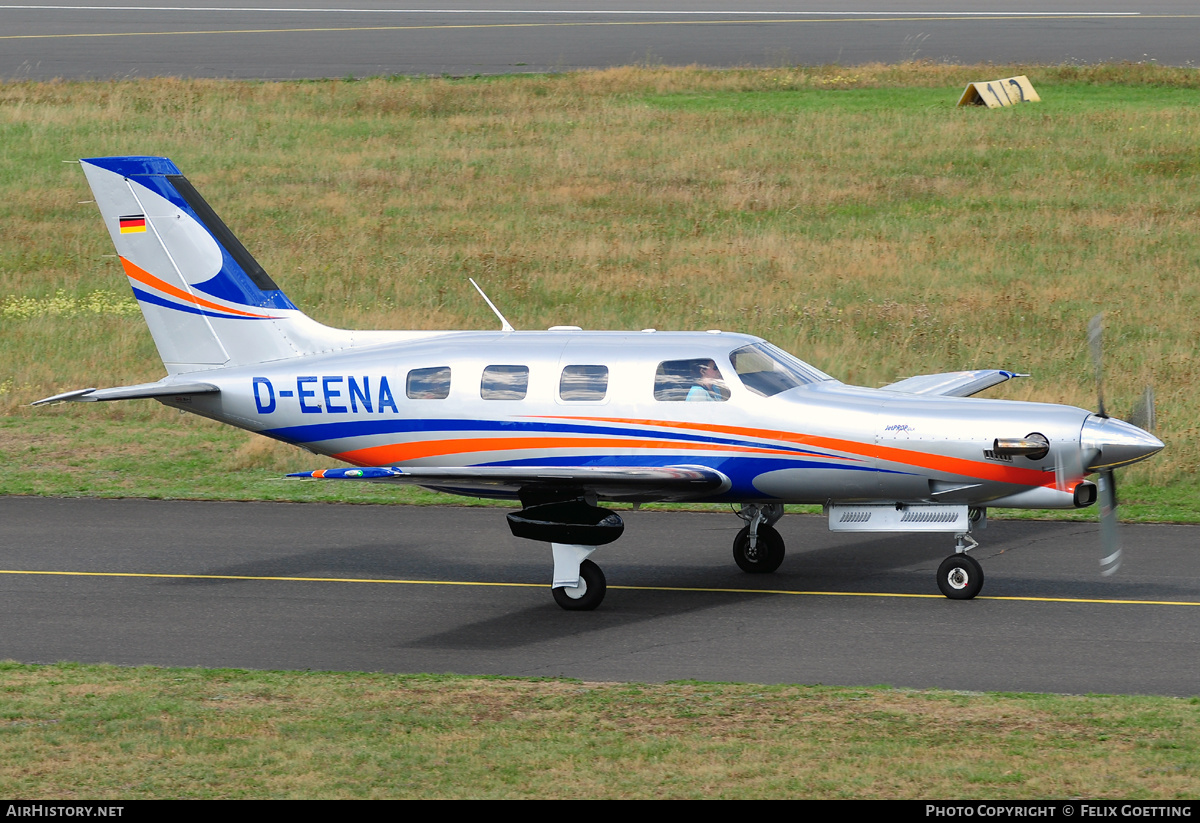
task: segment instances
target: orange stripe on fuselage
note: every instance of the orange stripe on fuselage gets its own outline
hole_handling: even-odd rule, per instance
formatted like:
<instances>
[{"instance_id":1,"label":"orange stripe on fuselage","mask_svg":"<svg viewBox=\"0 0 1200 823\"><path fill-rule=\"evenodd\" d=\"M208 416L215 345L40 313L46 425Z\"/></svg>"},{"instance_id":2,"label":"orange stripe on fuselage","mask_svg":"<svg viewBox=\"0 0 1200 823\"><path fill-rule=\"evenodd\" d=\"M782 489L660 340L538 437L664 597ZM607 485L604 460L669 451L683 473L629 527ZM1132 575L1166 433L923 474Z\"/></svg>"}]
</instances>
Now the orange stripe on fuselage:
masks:
<instances>
[{"instance_id":1,"label":"orange stripe on fuselage","mask_svg":"<svg viewBox=\"0 0 1200 823\"><path fill-rule=\"evenodd\" d=\"M1038 470L994 465L965 459L855 441L790 432L740 427L641 419L544 416L545 418L674 428L779 440L817 448L830 449L906 465L980 479L1037 487L1055 485L1055 475Z\"/></svg>"},{"instance_id":2,"label":"orange stripe on fuselage","mask_svg":"<svg viewBox=\"0 0 1200 823\"><path fill-rule=\"evenodd\" d=\"M788 450L715 444L608 437L579 437L469 438L449 440L434 440L376 446L335 454L336 458L361 466L395 465L424 458L498 451L565 449L594 449L683 450L796 456L795 452Z\"/></svg>"},{"instance_id":3,"label":"orange stripe on fuselage","mask_svg":"<svg viewBox=\"0 0 1200 823\"><path fill-rule=\"evenodd\" d=\"M194 305L226 313L242 316L261 319L270 319L269 315L256 314L231 308L197 297L158 278L124 258L120 257L121 262L128 277L134 280Z\"/></svg>"}]
</instances>

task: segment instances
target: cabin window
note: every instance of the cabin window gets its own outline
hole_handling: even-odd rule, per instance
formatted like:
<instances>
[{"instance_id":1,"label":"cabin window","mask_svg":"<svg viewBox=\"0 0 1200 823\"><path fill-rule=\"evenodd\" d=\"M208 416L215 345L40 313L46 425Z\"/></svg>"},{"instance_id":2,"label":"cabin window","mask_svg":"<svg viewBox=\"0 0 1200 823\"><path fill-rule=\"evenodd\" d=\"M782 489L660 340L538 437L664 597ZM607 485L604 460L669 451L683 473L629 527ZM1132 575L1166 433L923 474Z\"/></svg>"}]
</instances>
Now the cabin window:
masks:
<instances>
[{"instance_id":1,"label":"cabin window","mask_svg":"<svg viewBox=\"0 0 1200 823\"><path fill-rule=\"evenodd\" d=\"M529 377L529 370L527 366L519 365L490 365L484 369L481 382L481 397L486 400L521 400L525 398L527 392Z\"/></svg>"},{"instance_id":2,"label":"cabin window","mask_svg":"<svg viewBox=\"0 0 1200 823\"><path fill-rule=\"evenodd\" d=\"M687 360L665 361L659 364L655 377L654 396L657 401L726 401L730 395L715 361L710 358L696 358Z\"/></svg>"},{"instance_id":3,"label":"cabin window","mask_svg":"<svg viewBox=\"0 0 1200 823\"><path fill-rule=\"evenodd\" d=\"M408 374L406 385L406 394L409 399L445 399L449 395L451 379L451 370L449 366L436 367L411 370Z\"/></svg>"},{"instance_id":4,"label":"cabin window","mask_svg":"<svg viewBox=\"0 0 1200 823\"><path fill-rule=\"evenodd\" d=\"M798 386L833 379L822 372L767 343L757 343L737 349L729 355L739 380L751 391L762 396L771 396Z\"/></svg>"},{"instance_id":5,"label":"cabin window","mask_svg":"<svg viewBox=\"0 0 1200 823\"><path fill-rule=\"evenodd\" d=\"M600 365L571 365L564 368L560 379L559 396L562 401L590 401L595 402L605 400L608 380L608 367Z\"/></svg>"}]
</instances>

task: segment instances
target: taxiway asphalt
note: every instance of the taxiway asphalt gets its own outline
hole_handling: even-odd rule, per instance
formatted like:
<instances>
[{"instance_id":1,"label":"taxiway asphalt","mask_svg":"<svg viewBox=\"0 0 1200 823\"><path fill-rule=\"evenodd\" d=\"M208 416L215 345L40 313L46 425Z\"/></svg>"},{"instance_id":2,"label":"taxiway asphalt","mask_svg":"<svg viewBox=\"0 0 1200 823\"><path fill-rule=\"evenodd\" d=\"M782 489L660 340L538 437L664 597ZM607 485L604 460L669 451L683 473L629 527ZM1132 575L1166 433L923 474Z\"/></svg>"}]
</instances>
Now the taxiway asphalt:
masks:
<instances>
[{"instance_id":1,"label":"taxiway asphalt","mask_svg":"<svg viewBox=\"0 0 1200 823\"><path fill-rule=\"evenodd\" d=\"M190 666L556 676L608 681L705 680L1073 693L1200 695L1200 566L1195 559L1196 527L1165 525L1123 526L1127 561L1115 577L1101 578L1094 523L992 522L978 537L987 581L980 599L949 602L936 593L933 572L952 547L948 536L830 534L822 518L788 515L778 524L789 553L779 573L762 577L743 574L734 566L729 548L741 521L724 513L626 512L626 536L593 555L608 576L609 592L599 611L564 613L549 596L549 548L509 536L502 509L23 498L0 498L0 659Z\"/></svg>"},{"instance_id":2,"label":"taxiway asphalt","mask_svg":"<svg viewBox=\"0 0 1200 823\"><path fill-rule=\"evenodd\" d=\"M628 65L785 66L928 60L968 64L1142 62L1189 66L1199 60L1200 12L1190 0L1149 0L1135 4L1104 0L1004 0L851 0L847 2L680 0L627 4L528 0L501 3L465 0L444 7L361 0L291 0L284 4L225 0L174 0L170 3L94 0L84 3L0 4L0 80L84 79L165 76L273 79L394 75L460 75L546 72Z\"/></svg>"}]
</instances>

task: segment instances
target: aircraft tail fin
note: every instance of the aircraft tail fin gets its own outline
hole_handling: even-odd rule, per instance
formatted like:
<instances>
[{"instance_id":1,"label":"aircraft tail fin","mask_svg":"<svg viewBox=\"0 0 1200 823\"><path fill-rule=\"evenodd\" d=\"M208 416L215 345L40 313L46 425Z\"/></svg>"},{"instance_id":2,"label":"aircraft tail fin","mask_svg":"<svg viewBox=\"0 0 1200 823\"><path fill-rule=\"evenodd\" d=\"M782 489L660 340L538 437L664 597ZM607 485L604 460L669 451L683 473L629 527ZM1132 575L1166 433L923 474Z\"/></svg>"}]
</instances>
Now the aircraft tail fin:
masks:
<instances>
[{"instance_id":1,"label":"aircraft tail fin","mask_svg":"<svg viewBox=\"0 0 1200 823\"><path fill-rule=\"evenodd\" d=\"M366 344L378 335L339 330L319 324L301 313L168 158L131 156L82 159L81 163L95 199L169 375L278 360Z\"/></svg>"}]
</instances>

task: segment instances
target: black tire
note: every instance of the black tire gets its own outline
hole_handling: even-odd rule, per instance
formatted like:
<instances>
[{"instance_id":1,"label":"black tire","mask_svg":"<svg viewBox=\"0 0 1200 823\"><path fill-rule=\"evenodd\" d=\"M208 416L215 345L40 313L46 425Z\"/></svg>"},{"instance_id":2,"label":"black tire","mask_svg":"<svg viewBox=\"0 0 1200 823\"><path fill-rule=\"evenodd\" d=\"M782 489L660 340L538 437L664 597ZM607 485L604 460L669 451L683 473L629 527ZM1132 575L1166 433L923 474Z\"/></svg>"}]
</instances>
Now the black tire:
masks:
<instances>
[{"instance_id":1,"label":"black tire","mask_svg":"<svg viewBox=\"0 0 1200 823\"><path fill-rule=\"evenodd\" d=\"M772 573L779 568L785 558L785 544L780 534L771 526L759 525L756 550L752 555L750 551L749 526L744 527L737 535L733 544L733 557L739 568L748 573Z\"/></svg>"},{"instance_id":2,"label":"black tire","mask_svg":"<svg viewBox=\"0 0 1200 823\"><path fill-rule=\"evenodd\" d=\"M565 587L556 587L552 591L556 603L565 610L587 611L596 609L604 599L606 591L606 579L600 567L590 560L584 560L580 565L581 585L573 589Z\"/></svg>"},{"instance_id":3,"label":"black tire","mask_svg":"<svg viewBox=\"0 0 1200 823\"><path fill-rule=\"evenodd\" d=\"M975 559L962 552L946 558L939 567L937 574L937 583L940 590L948 599L969 600L979 594L984 582L983 569Z\"/></svg>"}]
</instances>

